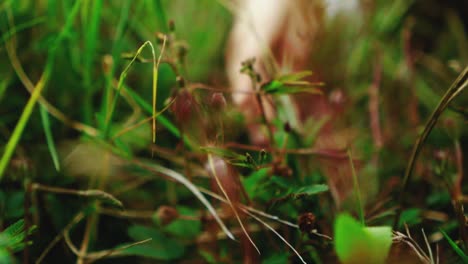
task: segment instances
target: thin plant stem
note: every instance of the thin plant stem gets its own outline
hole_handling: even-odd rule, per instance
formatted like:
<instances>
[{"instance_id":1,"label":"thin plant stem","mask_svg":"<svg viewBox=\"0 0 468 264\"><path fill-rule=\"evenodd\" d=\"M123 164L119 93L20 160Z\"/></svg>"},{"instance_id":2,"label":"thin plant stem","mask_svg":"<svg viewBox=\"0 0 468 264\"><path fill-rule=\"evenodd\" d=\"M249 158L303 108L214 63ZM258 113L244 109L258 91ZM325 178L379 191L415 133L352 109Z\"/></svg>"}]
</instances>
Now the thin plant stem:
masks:
<instances>
[{"instance_id":1,"label":"thin plant stem","mask_svg":"<svg viewBox=\"0 0 468 264\"><path fill-rule=\"evenodd\" d=\"M399 198L399 206L396 213L393 225L393 229L397 230L401 214L403 208L403 204L405 200L409 182L414 168L415 163L421 150L424 143L431 131L437 122L440 116L449 105L451 101L459 95L468 85L468 66L463 71L454 82L446 92L437 106L430 116L422 132L413 147L412 152L407 165L404 176L401 190Z\"/></svg>"},{"instance_id":2,"label":"thin plant stem","mask_svg":"<svg viewBox=\"0 0 468 264\"><path fill-rule=\"evenodd\" d=\"M352 174L354 189L358 206L358 211L360 220L362 225L364 226L365 224L364 210L361 198L359 183L355 168L352 157L352 154L350 149L348 149L348 157L351 170Z\"/></svg>"},{"instance_id":3,"label":"thin plant stem","mask_svg":"<svg viewBox=\"0 0 468 264\"><path fill-rule=\"evenodd\" d=\"M35 260L35 264L40 264L50 251L63 237L65 232L82 220L85 216L84 212L79 212L65 227L59 234L55 236L55 237L47 246L36 261Z\"/></svg>"}]
</instances>

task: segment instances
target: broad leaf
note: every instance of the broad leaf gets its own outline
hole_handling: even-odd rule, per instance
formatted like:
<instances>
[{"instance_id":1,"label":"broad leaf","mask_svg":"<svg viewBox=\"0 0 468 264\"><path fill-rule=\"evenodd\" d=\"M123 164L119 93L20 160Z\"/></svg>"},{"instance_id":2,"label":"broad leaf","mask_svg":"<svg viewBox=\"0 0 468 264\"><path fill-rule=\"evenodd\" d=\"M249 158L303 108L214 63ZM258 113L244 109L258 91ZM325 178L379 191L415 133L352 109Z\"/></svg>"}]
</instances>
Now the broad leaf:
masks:
<instances>
[{"instance_id":1,"label":"broad leaf","mask_svg":"<svg viewBox=\"0 0 468 264\"><path fill-rule=\"evenodd\" d=\"M185 238L194 239L201 231L202 226L200 220L188 219L183 219L179 218L171 223L164 227L164 231L168 232L170 234L178 237ZM178 206L177 210L181 215L188 216L192 216L196 219L198 212L197 210L192 209L188 207Z\"/></svg>"},{"instance_id":2,"label":"broad leaf","mask_svg":"<svg viewBox=\"0 0 468 264\"><path fill-rule=\"evenodd\" d=\"M392 241L391 227L367 227L363 226L353 218L347 214L340 214L335 221L335 250L340 261L345 264L357 263L366 264L364 263L374 264L385 263Z\"/></svg>"}]
</instances>

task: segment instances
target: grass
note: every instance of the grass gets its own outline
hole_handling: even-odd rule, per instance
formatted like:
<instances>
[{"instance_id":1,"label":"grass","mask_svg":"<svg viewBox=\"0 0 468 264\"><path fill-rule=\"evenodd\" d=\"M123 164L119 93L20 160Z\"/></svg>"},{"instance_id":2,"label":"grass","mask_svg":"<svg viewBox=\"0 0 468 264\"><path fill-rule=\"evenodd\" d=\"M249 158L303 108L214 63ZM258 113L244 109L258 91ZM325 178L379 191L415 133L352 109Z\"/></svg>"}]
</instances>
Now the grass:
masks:
<instances>
[{"instance_id":1,"label":"grass","mask_svg":"<svg viewBox=\"0 0 468 264\"><path fill-rule=\"evenodd\" d=\"M464 175L468 135L466 127L467 39L463 4L432 1L376 1L374 6L362 5L360 18L343 15L329 21L312 44L308 64L298 71L284 72L279 68L271 80L256 80L258 69L249 66L247 72L256 88L255 97L258 102L271 101L279 114L268 120L265 111L255 122L269 142L265 147L251 144L252 129L238 107L232 103L224 66L229 31L234 22L231 12L237 8L226 1L205 0L193 1L17 0L0 3L0 56L7 58L0 63L0 230L19 229L16 235L0 236L0 260L47 263L57 258L67 262L126 263L154 262L161 263L197 262L218 263L273 263L277 260L306 263L333 263L338 262L333 222L345 214L356 227L353 235L344 224L340 231L341 243L389 241L387 235L380 237L379 226L387 234L393 222L393 244L387 259L391 263L440 260L449 263L467 259L468 241L464 222L467 187ZM380 261L386 259L387 250L379 256L371 255ZM296 115L296 105L304 112L302 118ZM351 256L365 247L345 252ZM355 236L362 233L369 234L367 240ZM272 60L274 50L266 52Z\"/></svg>"},{"instance_id":2,"label":"grass","mask_svg":"<svg viewBox=\"0 0 468 264\"><path fill-rule=\"evenodd\" d=\"M32 93L30 98L24 108L16 126L5 148L5 151L0 160L0 181L2 180L4 173L14 151L27 123L38 100L51 75L57 50L70 30L75 17L79 11L80 1L77 1L68 17L62 30L53 43L48 53L48 58L43 72ZM10 21L11 23L11 16Z\"/></svg>"}]
</instances>

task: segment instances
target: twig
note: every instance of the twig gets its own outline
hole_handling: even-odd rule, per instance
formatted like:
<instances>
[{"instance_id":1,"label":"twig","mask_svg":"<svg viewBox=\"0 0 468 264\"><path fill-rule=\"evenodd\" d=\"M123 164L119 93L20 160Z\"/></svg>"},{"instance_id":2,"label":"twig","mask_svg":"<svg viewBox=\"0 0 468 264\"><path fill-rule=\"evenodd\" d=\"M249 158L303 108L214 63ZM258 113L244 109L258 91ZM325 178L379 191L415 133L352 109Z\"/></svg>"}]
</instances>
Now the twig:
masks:
<instances>
[{"instance_id":1,"label":"twig","mask_svg":"<svg viewBox=\"0 0 468 264\"><path fill-rule=\"evenodd\" d=\"M85 260L84 259L87 254L87 252L90 240L91 232L97 221L97 214L93 214L87 218L87 220L83 238L80 249L78 255L77 253L78 258L76 263L79 264L86 264ZM68 229L64 234L66 243L70 248L76 254L74 250L76 250L76 248L70 246L69 242Z\"/></svg>"},{"instance_id":2,"label":"twig","mask_svg":"<svg viewBox=\"0 0 468 264\"><path fill-rule=\"evenodd\" d=\"M435 264L433 260L433 256L431 246L430 248L430 244L424 231L424 229L421 229L422 234L426 245L428 250L429 256L431 263L431 264Z\"/></svg>"},{"instance_id":3,"label":"twig","mask_svg":"<svg viewBox=\"0 0 468 264\"><path fill-rule=\"evenodd\" d=\"M427 264L431 263L429 258L427 255L413 239L409 236L397 231L395 231L392 238L393 242L402 242L409 246L420 260L424 263L428 263Z\"/></svg>"},{"instance_id":4,"label":"twig","mask_svg":"<svg viewBox=\"0 0 468 264\"><path fill-rule=\"evenodd\" d=\"M131 244L112 249L95 252L91 254L88 254L88 257L92 258L92 260L88 262L89 264L106 257L113 257L122 255L126 254L119 251L121 251L137 245L143 244L151 241L152 239L153 238L149 238L147 239L135 242Z\"/></svg>"},{"instance_id":5,"label":"twig","mask_svg":"<svg viewBox=\"0 0 468 264\"><path fill-rule=\"evenodd\" d=\"M32 183L34 184L31 184L31 189L61 194L65 194L81 196L92 198L109 201L110 203L119 207L119 208L123 208L123 205L121 201L120 201L112 195L103 191L94 189L85 190L81 190L67 189L65 188L48 186L36 183Z\"/></svg>"},{"instance_id":6,"label":"twig","mask_svg":"<svg viewBox=\"0 0 468 264\"><path fill-rule=\"evenodd\" d=\"M69 230L66 230L66 232L64 232L64 238L67 245L73 253L81 259L85 260L83 259L89 260L89 261L85 263L91 263L97 260L107 257L111 257L122 256L126 254L122 252L121 251L131 247L145 243L146 243L152 240L152 238L150 238L132 243L132 244L127 245L112 249L98 251L84 254L78 250L78 249L72 242L69 234Z\"/></svg>"},{"instance_id":7,"label":"twig","mask_svg":"<svg viewBox=\"0 0 468 264\"><path fill-rule=\"evenodd\" d=\"M52 248L61 240L65 233L65 231L67 231L72 227L83 219L85 215L83 212L80 212L70 221L60 233L56 235L54 239L51 241L36 261L35 264L40 264Z\"/></svg>"}]
</instances>

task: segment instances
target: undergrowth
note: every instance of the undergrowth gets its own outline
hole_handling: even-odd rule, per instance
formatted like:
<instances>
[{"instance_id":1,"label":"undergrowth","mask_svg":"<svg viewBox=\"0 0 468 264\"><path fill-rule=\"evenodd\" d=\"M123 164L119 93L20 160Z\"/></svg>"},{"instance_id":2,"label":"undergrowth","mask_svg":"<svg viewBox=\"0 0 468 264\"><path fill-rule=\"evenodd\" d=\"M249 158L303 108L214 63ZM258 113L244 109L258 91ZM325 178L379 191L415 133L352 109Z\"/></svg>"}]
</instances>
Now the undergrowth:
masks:
<instances>
[{"instance_id":1,"label":"undergrowth","mask_svg":"<svg viewBox=\"0 0 468 264\"><path fill-rule=\"evenodd\" d=\"M256 102L274 102L277 115L270 119L261 108L257 128L268 140L263 146L251 144L246 119L232 102L224 71L224 50L232 22L232 3L224 0L174 1L4 0L0 5L0 231L0 263L51 263L59 259L63 263L285 263L465 263L468 258L468 231L464 205L468 202L466 181L467 121L468 49L466 4L459 2L417 1L361 1L362 15L342 14L326 23L311 48L310 65L303 71L279 71L268 80L259 80L254 58L239 65L239 70L251 77ZM291 102L308 111L303 121L292 113ZM326 111L309 102L327 103Z\"/></svg>"}]
</instances>

